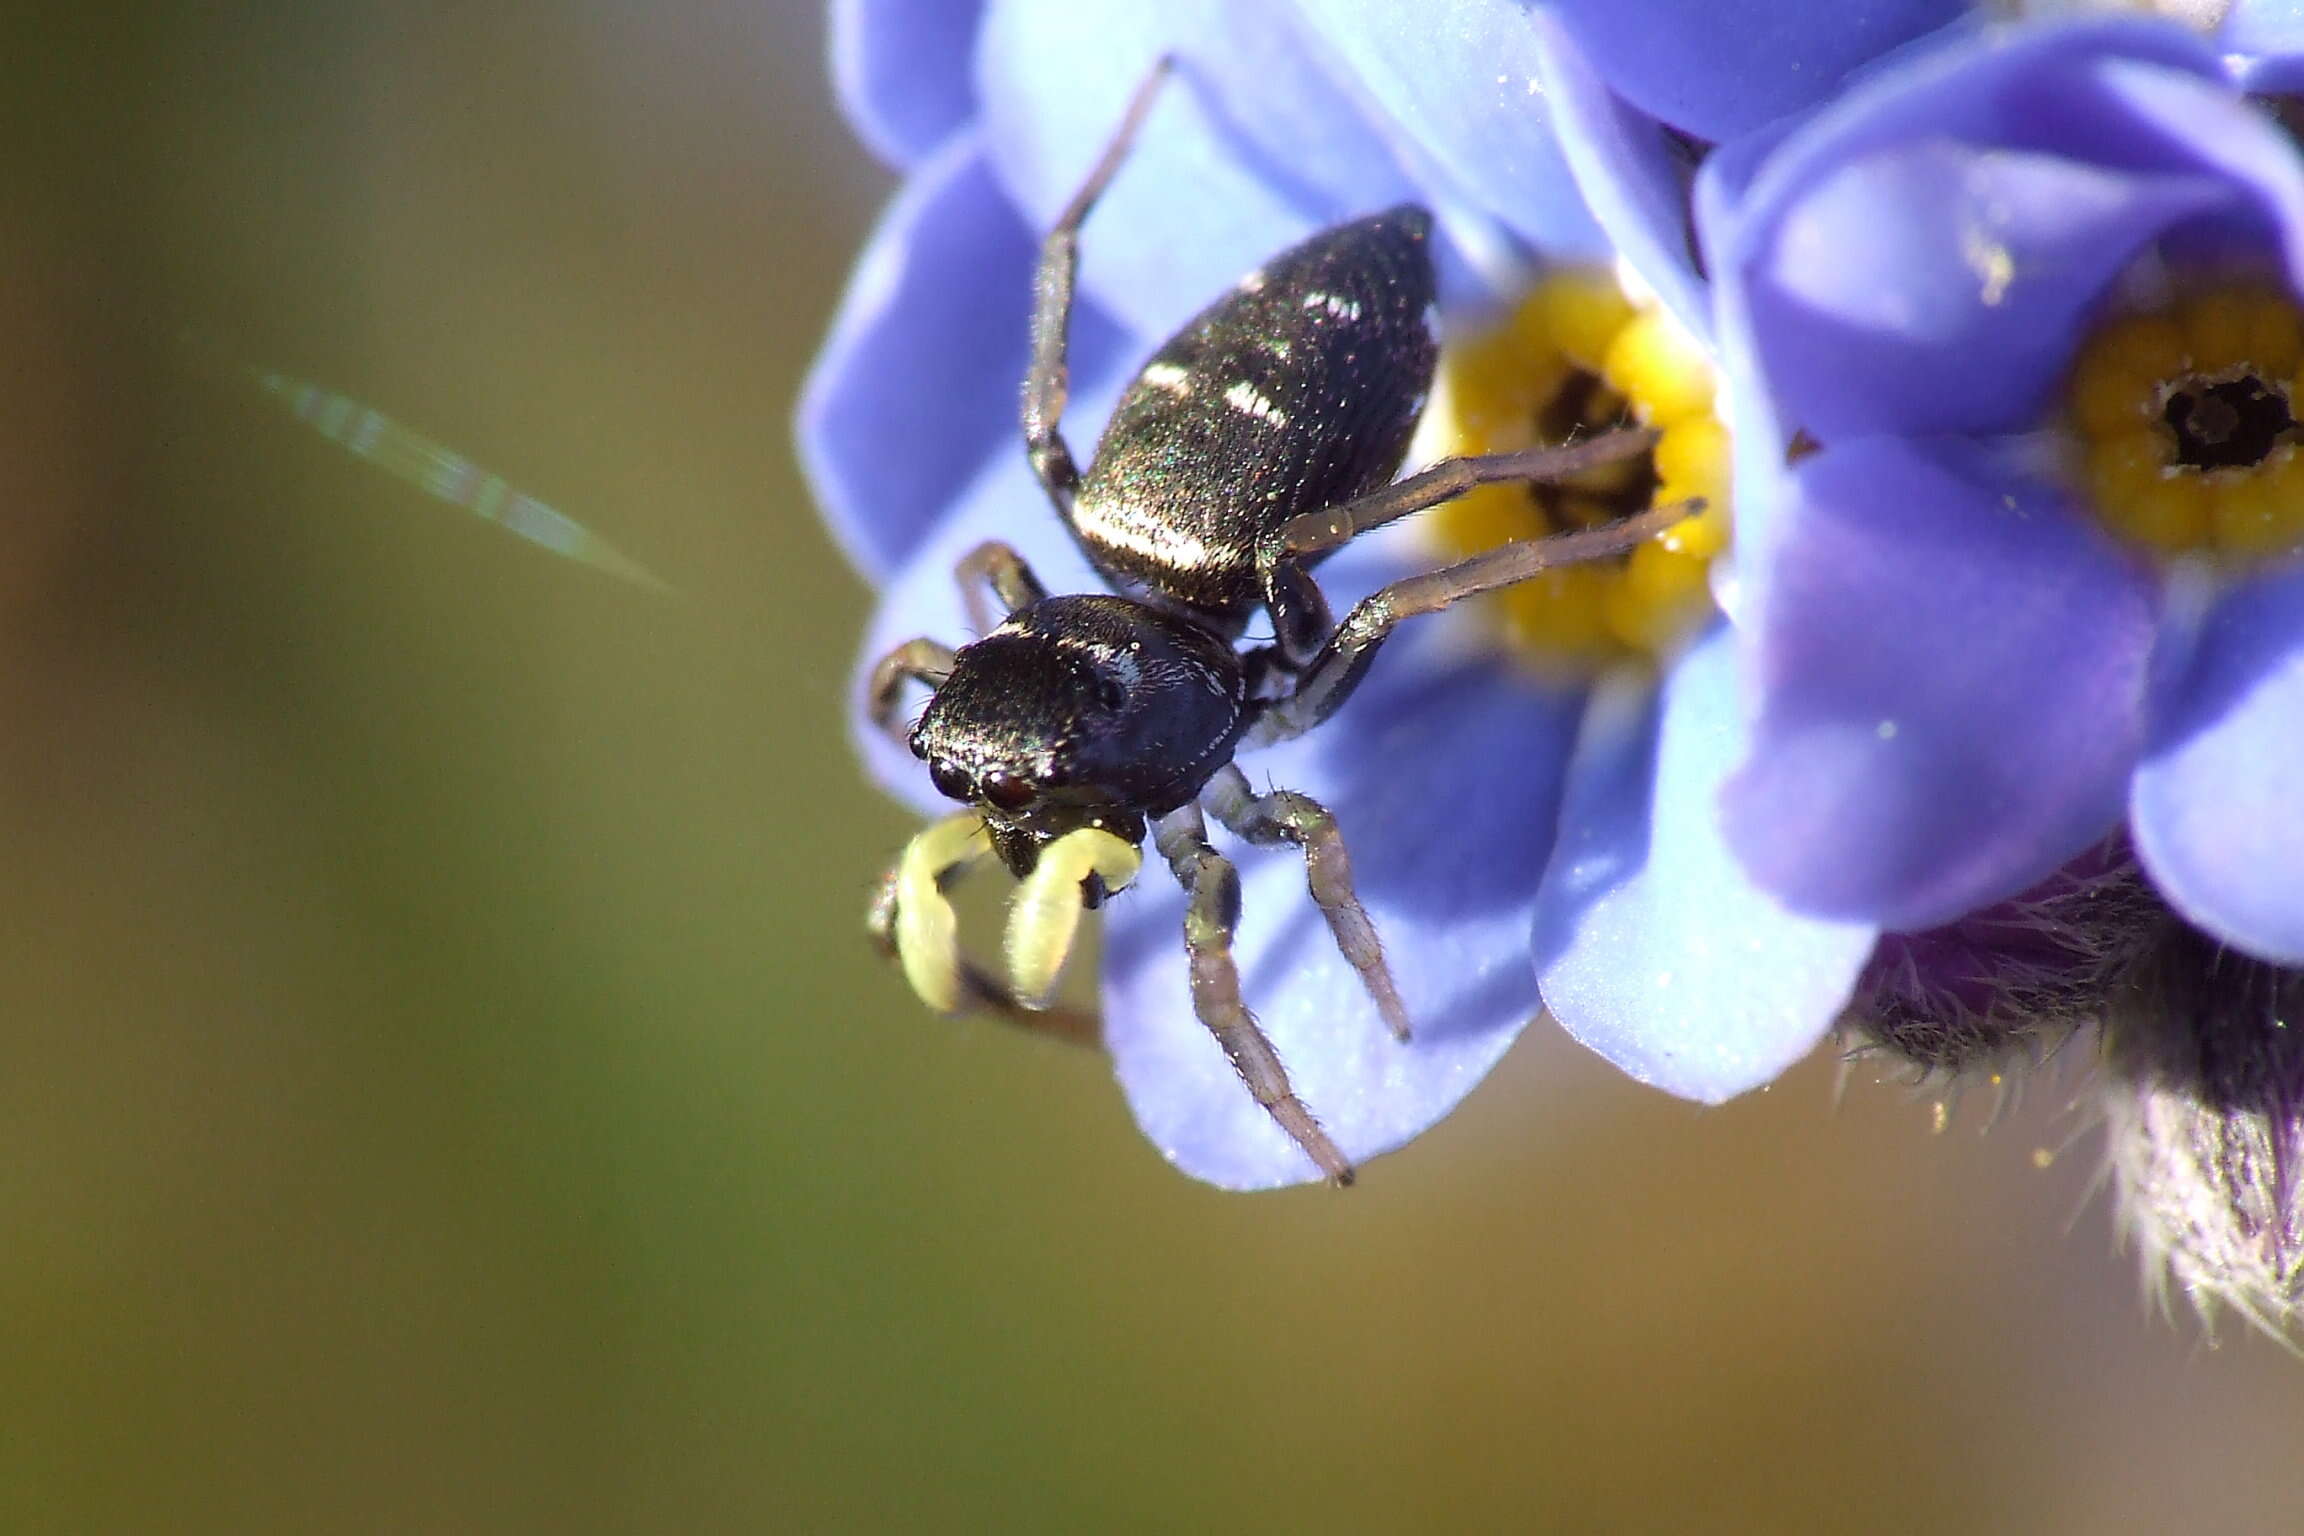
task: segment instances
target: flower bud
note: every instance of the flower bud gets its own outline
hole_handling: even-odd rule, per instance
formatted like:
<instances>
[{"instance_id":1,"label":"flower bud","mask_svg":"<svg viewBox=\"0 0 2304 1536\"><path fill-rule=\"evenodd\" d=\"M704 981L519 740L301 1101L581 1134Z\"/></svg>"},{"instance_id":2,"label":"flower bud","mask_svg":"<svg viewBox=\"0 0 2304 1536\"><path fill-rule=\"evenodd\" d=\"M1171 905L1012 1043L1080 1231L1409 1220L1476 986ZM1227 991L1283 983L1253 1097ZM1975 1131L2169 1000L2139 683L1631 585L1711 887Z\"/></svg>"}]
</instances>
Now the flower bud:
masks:
<instances>
[{"instance_id":1,"label":"flower bud","mask_svg":"<svg viewBox=\"0 0 2304 1536\"><path fill-rule=\"evenodd\" d=\"M2287 1332L2304 1300L2304 1204L2297 1179L2304 1170L2304 973L2245 955L2176 923L2142 962L2107 1018L2104 1099L2110 1160L2124 1230L2134 1235L2156 1293L2173 1280L2206 1319L2223 1305L2270 1332Z\"/></svg>"},{"instance_id":2,"label":"flower bud","mask_svg":"<svg viewBox=\"0 0 2304 1536\"><path fill-rule=\"evenodd\" d=\"M1866 1049L1908 1061L1923 1082L1999 1073L2051 1049L2078 1027L2101 1019L2112 994L2172 917L2140 873L2125 840L2114 838L2021 895L1928 931L1883 936L1840 1023Z\"/></svg>"}]
</instances>

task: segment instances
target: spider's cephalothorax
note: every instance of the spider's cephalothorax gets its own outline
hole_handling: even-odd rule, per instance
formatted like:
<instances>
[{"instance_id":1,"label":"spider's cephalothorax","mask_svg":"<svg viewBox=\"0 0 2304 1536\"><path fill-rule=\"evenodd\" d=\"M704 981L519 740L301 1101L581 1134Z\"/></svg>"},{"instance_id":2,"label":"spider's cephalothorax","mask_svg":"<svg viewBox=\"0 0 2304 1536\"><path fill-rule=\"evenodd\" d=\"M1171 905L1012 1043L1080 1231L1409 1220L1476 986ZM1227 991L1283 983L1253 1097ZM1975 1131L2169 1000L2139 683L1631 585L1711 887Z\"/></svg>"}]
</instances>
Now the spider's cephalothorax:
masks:
<instances>
[{"instance_id":1,"label":"spider's cephalothorax","mask_svg":"<svg viewBox=\"0 0 2304 1536\"><path fill-rule=\"evenodd\" d=\"M1167 814L1196 797L1212 774L1229 760L1246 715L1244 671L1234 648L1205 627L1121 596L1045 596L1019 609L983 639L963 649L909 737L913 752L928 762L940 793L979 806L994 849L1020 879L1033 873L1041 848L1083 827L1102 830L1134 846L1146 837L1146 819Z\"/></svg>"},{"instance_id":2,"label":"spider's cephalothorax","mask_svg":"<svg viewBox=\"0 0 2304 1536\"><path fill-rule=\"evenodd\" d=\"M1113 174L1168 71L1164 63L1138 92L1119 131L1042 246L1023 414L1028 456L1057 511L1115 593L1051 597L1013 549L995 542L972 551L956 573L973 612L989 589L1006 618L959 650L916 638L880 659L869 685L873 718L926 762L938 791L970 808L919 833L882 885L870 926L924 1000L942 1011L986 1007L1028 1022L1045 1017L1081 914L1134 879L1147 835L1186 891L1191 1004L1255 1097L1328 1178L1349 1183L1353 1167L1302 1102L1242 998L1231 946L1240 905L1237 872L1209 841L1203 811L1249 843L1300 848L1312 897L1392 1034L1408 1039L1408 1017L1353 883L1343 842L1327 810L1296 792L1255 793L1232 759L1237 748L1300 735L1341 707L1396 622L1571 562L1622 553L1695 507L1667 507L1575 534L1506 546L1378 590L1335 624L1310 570L1351 538L1490 482L1560 477L1645 450L1653 434L1627 429L1571 447L1448 461L1394 482L1432 381L1437 352L1429 214L1407 205L1320 232L1245 278L1159 349L1124 392L1083 476L1060 431L1078 228ZM1002 979L963 958L945 888L965 868L994 855L1016 876ZM934 690L916 725L901 718L907 682ZM1270 616L1272 643L1238 649L1257 612Z\"/></svg>"}]
</instances>

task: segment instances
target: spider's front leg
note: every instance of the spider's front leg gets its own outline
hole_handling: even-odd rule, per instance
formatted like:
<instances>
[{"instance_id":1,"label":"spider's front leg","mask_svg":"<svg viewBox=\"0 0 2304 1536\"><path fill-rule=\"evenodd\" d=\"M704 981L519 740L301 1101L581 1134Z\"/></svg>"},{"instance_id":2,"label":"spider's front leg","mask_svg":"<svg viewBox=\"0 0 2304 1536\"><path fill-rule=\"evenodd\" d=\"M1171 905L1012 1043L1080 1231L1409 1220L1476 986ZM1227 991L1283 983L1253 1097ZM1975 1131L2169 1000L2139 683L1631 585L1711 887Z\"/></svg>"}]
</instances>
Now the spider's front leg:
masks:
<instances>
[{"instance_id":1,"label":"spider's front leg","mask_svg":"<svg viewBox=\"0 0 2304 1536\"><path fill-rule=\"evenodd\" d=\"M1007 543L995 540L979 544L959 561L954 571L973 632L980 637L999 621L984 607L983 594L988 589L1000 606L1000 617L1005 617L1046 598L1049 592L1021 556Z\"/></svg>"},{"instance_id":2,"label":"spider's front leg","mask_svg":"<svg viewBox=\"0 0 2304 1536\"><path fill-rule=\"evenodd\" d=\"M874 726L900 746L908 747L909 724L902 709L907 683L918 683L933 691L948 678L956 661L951 647L922 636L900 644L875 661L867 687L866 713Z\"/></svg>"},{"instance_id":3,"label":"spider's front leg","mask_svg":"<svg viewBox=\"0 0 2304 1536\"><path fill-rule=\"evenodd\" d=\"M1240 888L1236 869L1210 845L1199 806L1188 804L1161 818L1154 827L1155 844L1189 897L1184 929L1194 1013L1215 1038L1253 1097L1332 1182L1342 1187L1354 1181L1354 1167L1327 1135L1294 1090L1277 1053L1242 999L1233 941L1240 913Z\"/></svg>"},{"instance_id":4,"label":"spider's front leg","mask_svg":"<svg viewBox=\"0 0 2304 1536\"><path fill-rule=\"evenodd\" d=\"M900 745L908 746L907 726L900 709L907 683L918 683L933 691L949 677L956 662L953 648L923 636L898 645L875 662L867 687L867 713L874 726ZM980 636L997 622L984 607L983 594L988 588L1006 616L1046 597L1047 590L1020 555L1003 541L988 541L975 547L955 565L954 576L972 624Z\"/></svg>"},{"instance_id":5,"label":"spider's front leg","mask_svg":"<svg viewBox=\"0 0 2304 1536\"><path fill-rule=\"evenodd\" d=\"M1256 846L1293 845L1302 853L1310 893L1326 920L1337 947L1358 974L1392 1034L1405 1043L1411 1036L1410 1021L1386 962L1378 933L1356 895L1347 850L1332 813L1309 797L1287 789L1257 796L1238 767L1228 765L1209 782L1202 800L1225 827Z\"/></svg>"},{"instance_id":6,"label":"spider's front leg","mask_svg":"<svg viewBox=\"0 0 2304 1536\"><path fill-rule=\"evenodd\" d=\"M1070 526L1080 473L1059 426L1069 391L1067 349L1078 262L1079 229L1121 165L1173 64L1164 56L1138 87L1121 122L1090 173L1043 239L1035 276L1029 369L1023 395L1022 422L1029 461L1060 516Z\"/></svg>"}]
</instances>

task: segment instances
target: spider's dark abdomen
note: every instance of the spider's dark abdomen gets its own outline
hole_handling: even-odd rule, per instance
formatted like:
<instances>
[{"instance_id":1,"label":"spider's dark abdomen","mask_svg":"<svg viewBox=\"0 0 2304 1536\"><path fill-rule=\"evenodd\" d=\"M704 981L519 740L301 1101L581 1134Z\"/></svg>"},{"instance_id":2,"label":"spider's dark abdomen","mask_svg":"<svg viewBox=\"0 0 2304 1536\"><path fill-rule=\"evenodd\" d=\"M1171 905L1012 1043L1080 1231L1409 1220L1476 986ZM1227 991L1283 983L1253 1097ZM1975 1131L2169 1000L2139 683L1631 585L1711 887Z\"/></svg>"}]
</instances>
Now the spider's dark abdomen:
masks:
<instances>
[{"instance_id":1,"label":"spider's dark abdomen","mask_svg":"<svg viewBox=\"0 0 2304 1536\"><path fill-rule=\"evenodd\" d=\"M1263 598L1257 559L1259 546L1294 516L1344 502L1390 481L1397 472L1430 387L1437 351L1429 214L1406 205L1316 234L1249 276L1162 347L1122 395L1080 487L1075 520L1080 537L1107 572L1237 626Z\"/></svg>"}]
</instances>

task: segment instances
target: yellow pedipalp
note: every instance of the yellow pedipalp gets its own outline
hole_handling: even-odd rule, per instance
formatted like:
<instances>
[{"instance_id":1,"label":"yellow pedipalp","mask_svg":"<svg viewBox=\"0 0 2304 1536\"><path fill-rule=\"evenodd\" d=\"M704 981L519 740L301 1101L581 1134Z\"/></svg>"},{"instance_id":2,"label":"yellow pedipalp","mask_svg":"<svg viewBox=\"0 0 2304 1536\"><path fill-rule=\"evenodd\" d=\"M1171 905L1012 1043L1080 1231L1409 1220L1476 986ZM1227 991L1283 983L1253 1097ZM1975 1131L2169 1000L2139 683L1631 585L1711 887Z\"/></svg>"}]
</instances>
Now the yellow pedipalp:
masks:
<instances>
[{"instance_id":1,"label":"yellow pedipalp","mask_svg":"<svg viewBox=\"0 0 2304 1536\"><path fill-rule=\"evenodd\" d=\"M923 1002L939 1013L957 1012L962 1000L962 967L958 947L956 915L942 888L949 875L989 855L993 849L980 816L964 811L923 828L906 846L898 864L894 943L906 979Z\"/></svg>"},{"instance_id":2,"label":"yellow pedipalp","mask_svg":"<svg viewBox=\"0 0 2304 1536\"><path fill-rule=\"evenodd\" d=\"M1012 901L1006 935L1006 949L1011 985L1020 1004L1029 1009L1044 1009L1052 1002L1083 911L1081 885L1090 875L1098 876L1109 893L1130 885L1142 865L1140 849L1099 828L1082 828L1061 836L1041 851L1033 871L1022 881Z\"/></svg>"}]
</instances>

